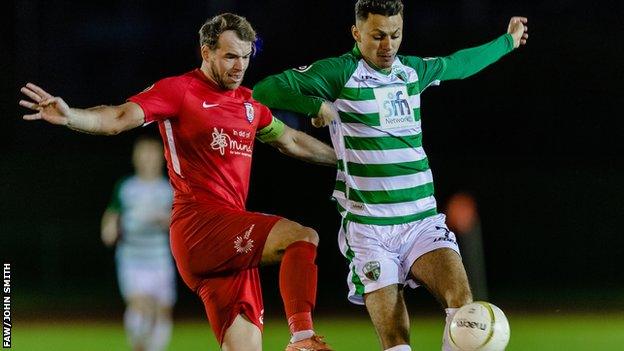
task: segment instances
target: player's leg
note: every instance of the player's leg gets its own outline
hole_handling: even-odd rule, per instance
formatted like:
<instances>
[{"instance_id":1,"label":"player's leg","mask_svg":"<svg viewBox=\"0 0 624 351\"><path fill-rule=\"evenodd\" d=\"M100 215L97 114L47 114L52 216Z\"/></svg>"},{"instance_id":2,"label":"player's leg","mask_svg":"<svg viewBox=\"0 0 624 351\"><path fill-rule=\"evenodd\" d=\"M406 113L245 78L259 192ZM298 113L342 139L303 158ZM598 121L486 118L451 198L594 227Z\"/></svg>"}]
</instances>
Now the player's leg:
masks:
<instances>
[{"instance_id":1,"label":"player's leg","mask_svg":"<svg viewBox=\"0 0 624 351\"><path fill-rule=\"evenodd\" d=\"M438 300L446 308L458 308L473 301L466 273L459 254L454 250L447 248L441 248L427 253L416 260L411 267L411 272L415 279L426 287Z\"/></svg>"},{"instance_id":2,"label":"player's leg","mask_svg":"<svg viewBox=\"0 0 624 351\"><path fill-rule=\"evenodd\" d=\"M201 279L198 283L196 290L203 303L212 329L219 343L224 350L261 350L264 308L262 298L259 274L257 268L246 269L228 274L220 274L213 277ZM183 277L187 282L189 277L185 272L181 271Z\"/></svg>"},{"instance_id":3,"label":"player's leg","mask_svg":"<svg viewBox=\"0 0 624 351\"><path fill-rule=\"evenodd\" d=\"M349 274L347 280L349 288L349 299L352 303L365 305L384 350L400 351L411 350L409 343L409 319L403 296L403 292L399 284L403 282L404 276L399 253L402 232L395 226L379 226L362 224L343 220L338 239L341 252L349 260Z\"/></svg>"},{"instance_id":4,"label":"player's leg","mask_svg":"<svg viewBox=\"0 0 624 351\"><path fill-rule=\"evenodd\" d=\"M156 316L156 307L157 303L154 298L148 295L131 295L126 298L127 306L124 315L124 325L129 342L134 351L149 351L149 343L153 328L155 324Z\"/></svg>"},{"instance_id":5,"label":"player's leg","mask_svg":"<svg viewBox=\"0 0 624 351\"><path fill-rule=\"evenodd\" d=\"M404 250L403 261L404 270L408 276L407 283L414 288L418 283L425 286L444 307L447 315L445 331L443 335L443 350L450 350L447 341L447 331L449 323L457 309L465 304L472 302L472 296L465 270L462 263L454 233L449 230L445 223L445 217L442 213L413 223L407 235L411 237Z\"/></svg>"},{"instance_id":6,"label":"player's leg","mask_svg":"<svg viewBox=\"0 0 624 351\"><path fill-rule=\"evenodd\" d=\"M403 290L396 284L394 284L366 294L364 294L364 301L370 317L384 350L411 350L409 343L409 319L407 310L403 296Z\"/></svg>"},{"instance_id":7,"label":"player's leg","mask_svg":"<svg viewBox=\"0 0 624 351\"><path fill-rule=\"evenodd\" d=\"M126 304L126 309L124 313L124 326L128 341L134 351L148 351L148 344L155 321L156 315L156 308L157 302L152 295L151 291L153 287L154 275L154 271L150 269L146 269L122 251L118 251L116 258L117 264L117 273L120 291Z\"/></svg>"},{"instance_id":8,"label":"player's leg","mask_svg":"<svg viewBox=\"0 0 624 351\"><path fill-rule=\"evenodd\" d=\"M171 337L173 325L173 309L176 299L176 282L173 262L169 256L161 260L152 267L153 277L151 281L150 293L157 301L155 316L156 315L154 326L149 341L149 351L161 351L166 349L169 343Z\"/></svg>"},{"instance_id":9,"label":"player's leg","mask_svg":"<svg viewBox=\"0 0 624 351\"><path fill-rule=\"evenodd\" d=\"M149 341L148 351L161 351L166 349L171 337L173 325L172 312L172 306L157 305L156 317Z\"/></svg>"},{"instance_id":10,"label":"player's leg","mask_svg":"<svg viewBox=\"0 0 624 351\"><path fill-rule=\"evenodd\" d=\"M282 219L273 226L267 237L262 254L262 264L269 264L281 261L279 277L280 292L282 297L291 335L291 347L311 347L315 350L328 349L326 345L317 339L314 332L312 318L312 312L315 307L317 283L317 267L315 263L318 241L318 234L312 229L286 219Z\"/></svg>"},{"instance_id":11,"label":"player's leg","mask_svg":"<svg viewBox=\"0 0 624 351\"><path fill-rule=\"evenodd\" d=\"M239 314L234 319L234 320L227 330L226 330L222 345L222 351L258 351L262 350L262 334L260 329L245 316Z\"/></svg>"},{"instance_id":12,"label":"player's leg","mask_svg":"<svg viewBox=\"0 0 624 351\"><path fill-rule=\"evenodd\" d=\"M449 325L452 318L459 307L472 302L472 296L465 270L460 257L458 253L452 249L448 248L442 248L426 253L415 261L411 268L411 272L415 279L426 287L441 303L445 307L446 315L446 323L443 336L443 351L451 350L447 338Z\"/></svg>"}]
</instances>

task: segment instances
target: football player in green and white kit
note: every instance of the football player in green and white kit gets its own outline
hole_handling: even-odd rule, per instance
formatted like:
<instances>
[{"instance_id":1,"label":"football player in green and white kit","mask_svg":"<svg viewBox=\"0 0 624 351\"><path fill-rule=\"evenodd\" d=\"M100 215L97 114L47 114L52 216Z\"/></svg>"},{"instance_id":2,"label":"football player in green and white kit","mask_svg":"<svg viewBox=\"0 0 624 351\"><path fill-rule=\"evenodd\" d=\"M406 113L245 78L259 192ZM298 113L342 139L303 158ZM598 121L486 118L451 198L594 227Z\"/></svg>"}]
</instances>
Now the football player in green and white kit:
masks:
<instances>
[{"instance_id":1,"label":"football player in green and white kit","mask_svg":"<svg viewBox=\"0 0 624 351\"><path fill-rule=\"evenodd\" d=\"M458 308L472 301L472 295L454 235L445 225L445 216L437 212L432 175L422 143L420 112L420 95L425 89L442 81L470 77L528 41L527 18L511 17L507 33L484 45L459 51L447 57L423 58L397 54L403 36L403 5L401 0L359 0L355 6L356 23L351 30L356 43L351 51L339 57L324 59L310 65L265 78L254 87L254 98L269 107L289 110L313 116L314 126L329 125L332 142L338 158L338 169L334 196L343 219L339 235L340 249L349 262L349 301L358 304L365 304L385 350L402 351L409 350L409 320L403 297L403 286L424 285L446 308L447 326ZM442 350L451 350L444 333Z\"/></svg>"},{"instance_id":2,"label":"football player in green and white kit","mask_svg":"<svg viewBox=\"0 0 624 351\"><path fill-rule=\"evenodd\" d=\"M173 194L167 178L163 176L163 167L162 144L156 139L141 137L135 143L132 158L136 174L117 182L111 201L102 218L102 241L108 246L116 245L116 258L118 281L121 293L127 306L124 316L124 324L129 341L134 351L160 351L166 349L171 335L172 325L172 310L176 297L175 269L169 246L169 226Z\"/></svg>"}]
</instances>

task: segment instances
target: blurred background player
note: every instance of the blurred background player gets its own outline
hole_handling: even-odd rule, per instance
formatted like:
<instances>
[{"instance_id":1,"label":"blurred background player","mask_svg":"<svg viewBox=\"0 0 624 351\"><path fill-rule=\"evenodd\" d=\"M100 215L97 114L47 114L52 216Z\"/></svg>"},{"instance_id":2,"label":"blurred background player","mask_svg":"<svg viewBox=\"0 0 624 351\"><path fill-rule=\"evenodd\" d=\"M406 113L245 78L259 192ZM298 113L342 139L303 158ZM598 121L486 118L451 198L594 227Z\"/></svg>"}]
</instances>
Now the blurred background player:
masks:
<instances>
[{"instance_id":1,"label":"blurred background player","mask_svg":"<svg viewBox=\"0 0 624 351\"><path fill-rule=\"evenodd\" d=\"M116 185L111 201L102 217L101 237L105 245L110 247L116 244L116 259L119 288L127 306L124 315L124 324L127 336L134 351L160 351L166 349L170 339L172 327L172 310L176 297L176 287L175 270L169 247L169 226L173 194L167 178L163 174L162 144L158 140L148 137L141 137L135 142L132 157L135 174L121 180Z\"/></svg>"},{"instance_id":2,"label":"blurred background player","mask_svg":"<svg viewBox=\"0 0 624 351\"><path fill-rule=\"evenodd\" d=\"M314 126L330 126L330 135L339 161L334 196L343 219L339 234L340 249L349 263L347 282L349 286L348 298L353 303L366 306L384 350L410 351L409 318L403 295L403 286L424 286L440 301L446 312L446 329L458 308L472 301L472 296L455 237L445 224L445 216L438 212L434 194L433 177L423 145L420 112L421 93L430 86L449 80L468 78L527 42L528 36L525 17L511 17L506 33L483 45L459 51L447 57L424 58L398 54L403 34L403 4L401 0L359 0L355 6L355 23L351 30L355 45L351 51L339 57L323 59L312 64L265 78L254 87L254 98L272 108L288 109L315 117ZM452 350L444 332L442 350Z\"/></svg>"}]
</instances>

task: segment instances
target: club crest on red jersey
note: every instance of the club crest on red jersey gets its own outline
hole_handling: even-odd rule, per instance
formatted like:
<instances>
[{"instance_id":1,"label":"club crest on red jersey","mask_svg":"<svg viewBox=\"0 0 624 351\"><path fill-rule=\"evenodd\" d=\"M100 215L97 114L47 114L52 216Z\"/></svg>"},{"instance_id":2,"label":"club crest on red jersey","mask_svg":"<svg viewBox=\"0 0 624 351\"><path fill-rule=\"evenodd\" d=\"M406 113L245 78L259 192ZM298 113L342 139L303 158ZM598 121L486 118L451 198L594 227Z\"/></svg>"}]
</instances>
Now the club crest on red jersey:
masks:
<instances>
[{"instance_id":1,"label":"club crest on red jersey","mask_svg":"<svg viewBox=\"0 0 624 351\"><path fill-rule=\"evenodd\" d=\"M255 115L254 109L252 103L246 102L244 102L244 104L246 111L246 116L249 123L252 123L254 119Z\"/></svg>"}]
</instances>

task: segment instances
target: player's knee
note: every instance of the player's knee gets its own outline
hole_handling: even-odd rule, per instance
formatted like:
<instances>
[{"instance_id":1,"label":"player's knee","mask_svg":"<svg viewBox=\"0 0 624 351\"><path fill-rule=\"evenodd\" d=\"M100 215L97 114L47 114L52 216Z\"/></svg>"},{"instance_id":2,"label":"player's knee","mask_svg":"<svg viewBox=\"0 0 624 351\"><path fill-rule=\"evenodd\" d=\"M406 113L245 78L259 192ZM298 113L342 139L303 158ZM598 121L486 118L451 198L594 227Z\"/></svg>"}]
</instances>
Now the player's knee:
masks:
<instances>
[{"instance_id":1,"label":"player's knee","mask_svg":"<svg viewBox=\"0 0 624 351\"><path fill-rule=\"evenodd\" d=\"M305 241L313 244L317 246L318 246L319 238L318 233L313 229L308 227L302 226L299 227L295 235L295 240L292 242L299 241Z\"/></svg>"}]
</instances>

